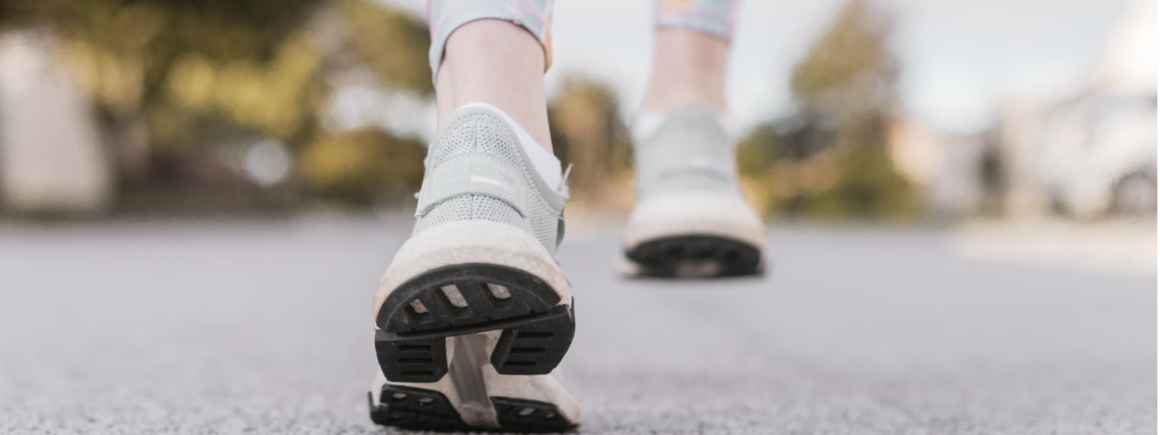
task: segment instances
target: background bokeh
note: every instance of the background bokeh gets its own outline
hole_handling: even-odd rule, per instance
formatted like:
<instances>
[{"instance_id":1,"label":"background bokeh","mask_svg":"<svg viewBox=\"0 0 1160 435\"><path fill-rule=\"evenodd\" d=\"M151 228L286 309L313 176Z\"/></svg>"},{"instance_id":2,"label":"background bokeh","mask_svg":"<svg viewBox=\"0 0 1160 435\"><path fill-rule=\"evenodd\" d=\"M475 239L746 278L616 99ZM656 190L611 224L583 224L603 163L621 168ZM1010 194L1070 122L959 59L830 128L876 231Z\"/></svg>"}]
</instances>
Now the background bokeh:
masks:
<instances>
[{"instance_id":1,"label":"background bokeh","mask_svg":"<svg viewBox=\"0 0 1160 435\"><path fill-rule=\"evenodd\" d=\"M571 169L566 236L557 258L580 304L576 338L557 375L585 410L580 434L1155 434L1157 425L1156 0L740 0L725 89L744 192L769 221L764 277L679 281L624 278L621 226L633 203L632 130L652 66L652 0L571 0L555 2L552 68L545 74L554 151ZM0 434L391 434L367 418L367 386L376 371L370 301L384 269L410 234L423 159L436 127L424 0L0 0Z\"/></svg>"},{"instance_id":2,"label":"background bokeh","mask_svg":"<svg viewBox=\"0 0 1160 435\"><path fill-rule=\"evenodd\" d=\"M1155 2L1147 1L984 2L835 0L819 2L741 2L727 90L745 192L767 217L827 221L859 219L911 222L978 217L1056 216L1090 221L1125 215L1154 216L1156 203ZM307 208L369 209L410 207L421 178L421 160L435 127L423 2L382 0L198 1L154 0L7 0L0 4L0 200L8 218L288 213ZM632 204L631 126L650 66L651 4L595 1L558 4L554 38L556 61L548 76L552 131L556 154L573 169L574 208L622 215Z\"/></svg>"}]
</instances>

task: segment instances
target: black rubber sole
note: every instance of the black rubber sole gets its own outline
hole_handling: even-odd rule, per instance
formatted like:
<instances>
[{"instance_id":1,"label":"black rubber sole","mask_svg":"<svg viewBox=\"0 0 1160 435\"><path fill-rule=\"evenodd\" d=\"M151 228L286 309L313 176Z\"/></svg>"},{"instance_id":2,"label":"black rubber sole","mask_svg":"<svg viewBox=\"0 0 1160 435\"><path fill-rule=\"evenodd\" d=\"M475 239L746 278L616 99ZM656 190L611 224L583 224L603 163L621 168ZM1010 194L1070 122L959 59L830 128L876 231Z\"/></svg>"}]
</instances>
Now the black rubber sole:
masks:
<instances>
[{"instance_id":1,"label":"black rubber sole","mask_svg":"<svg viewBox=\"0 0 1160 435\"><path fill-rule=\"evenodd\" d=\"M391 385L384 385L381 391L380 402L376 407L372 393L368 393L368 404L370 408L370 418L376 424L412 430L435 431L478 431L480 428L472 428L465 423L446 397L438 391ZM501 397L490 397L501 427L497 429L483 429L489 431L518 432L532 433L543 432L561 432L577 427L561 416L556 406L550 403Z\"/></svg>"},{"instance_id":2,"label":"black rubber sole","mask_svg":"<svg viewBox=\"0 0 1160 435\"><path fill-rule=\"evenodd\" d=\"M754 246L734 239L710 235L681 235L647 241L626 252L626 256L638 266L637 274L641 276L669 278L706 278L762 275L765 271L760 249Z\"/></svg>"},{"instance_id":3,"label":"black rubber sole","mask_svg":"<svg viewBox=\"0 0 1160 435\"><path fill-rule=\"evenodd\" d=\"M510 375L534 375L550 373L560 362L569 348L575 333L574 308L568 305L558 305L560 298L550 285L533 275L515 268L489 264L465 264L434 269L405 282L391 293L379 309L375 345L380 366L387 379L394 382L436 382L447 373L446 337L456 336L503 329L500 339L490 358L498 373ZM442 288L455 285L466 306L455 306ZM494 294L487 284L504 286L509 296L502 299ZM419 300L427 312L417 312L412 302Z\"/></svg>"},{"instance_id":4,"label":"black rubber sole","mask_svg":"<svg viewBox=\"0 0 1160 435\"><path fill-rule=\"evenodd\" d=\"M556 406L550 403L521 399L501 397L490 397L491 401L496 410L498 419L503 430L512 430L522 432L559 432L577 427L561 416Z\"/></svg>"},{"instance_id":5,"label":"black rubber sole","mask_svg":"<svg viewBox=\"0 0 1160 435\"><path fill-rule=\"evenodd\" d=\"M370 408L370 419L377 424L415 430L454 431L466 431L470 430L447 398L438 391L390 385L383 385L381 392L379 405L375 406L372 393L368 392L368 404Z\"/></svg>"}]
</instances>

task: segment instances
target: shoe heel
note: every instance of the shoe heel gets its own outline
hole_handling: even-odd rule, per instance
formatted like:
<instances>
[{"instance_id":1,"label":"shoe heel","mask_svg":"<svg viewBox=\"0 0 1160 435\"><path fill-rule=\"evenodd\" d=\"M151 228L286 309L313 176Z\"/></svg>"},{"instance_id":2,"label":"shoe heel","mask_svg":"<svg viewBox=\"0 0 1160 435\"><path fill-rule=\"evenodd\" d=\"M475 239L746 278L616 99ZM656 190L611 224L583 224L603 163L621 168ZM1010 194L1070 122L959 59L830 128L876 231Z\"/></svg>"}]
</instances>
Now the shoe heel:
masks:
<instances>
[{"instance_id":1,"label":"shoe heel","mask_svg":"<svg viewBox=\"0 0 1160 435\"><path fill-rule=\"evenodd\" d=\"M375 347L379 364L386 378L394 382L408 382L421 383L436 382L446 374L448 370L446 339L442 337L436 337L408 340L400 340L388 338L391 334L379 330L376 334Z\"/></svg>"},{"instance_id":2,"label":"shoe heel","mask_svg":"<svg viewBox=\"0 0 1160 435\"><path fill-rule=\"evenodd\" d=\"M500 374L547 374L558 365L572 342L575 331L574 315L570 304L560 304L559 294L541 278L522 270L498 265L472 263L445 267L428 271L400 285L381 305L377 316L376 350L383 373L391 382L429 383L437 381L448 372L445 338L491 331L503 331L490 360ZM422 304L423 311L415 311L416 301Z\"/></svg>"},{"instance_id":3,"label":"shoe heel","mask_svg":"<svg viewBox=\"0 0 1160 435\"><path fill-rule=\"evenodd\" d=\"M504 329L491 356L491 362L499 374L512 375L540 375L550 373L560 362L568 350L575 334L574 306L556 306L548 316Z\"/></svg>"}]
</instances>

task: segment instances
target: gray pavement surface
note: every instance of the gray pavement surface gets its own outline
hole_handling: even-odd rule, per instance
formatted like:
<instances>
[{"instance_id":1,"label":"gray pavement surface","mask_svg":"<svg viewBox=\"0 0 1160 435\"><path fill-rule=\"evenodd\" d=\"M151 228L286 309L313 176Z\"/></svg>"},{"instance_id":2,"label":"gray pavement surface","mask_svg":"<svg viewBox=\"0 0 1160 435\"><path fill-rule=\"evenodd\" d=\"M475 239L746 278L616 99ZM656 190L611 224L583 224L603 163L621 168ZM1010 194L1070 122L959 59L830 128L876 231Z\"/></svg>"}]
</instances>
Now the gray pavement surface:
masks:
<instances>
[{"instance_id":1,"label":"gray pavement surface","mask_svg":"<svg viewBox=\"0 0 1160 435\"><path fill-rule=\"evenodd\" d=\"M563 366L565 383L586 409L581 434L1155 434L1157 429L1156 276L1101 273L1068 267L973 260L958 256L940 231L779 227L771 231L772 271L765 279L691 282L625 281L612 272L619 251L615 231L594 230L568 241L561 250L562 264L574 285L579 333ZM169 433L393 433L368 421L365 397L374 365L370 300L379 276L410 229L403 217L240 223L111 223L55 225L0 225L0 433L164 434Z\"/></svg>"}]
</instances>

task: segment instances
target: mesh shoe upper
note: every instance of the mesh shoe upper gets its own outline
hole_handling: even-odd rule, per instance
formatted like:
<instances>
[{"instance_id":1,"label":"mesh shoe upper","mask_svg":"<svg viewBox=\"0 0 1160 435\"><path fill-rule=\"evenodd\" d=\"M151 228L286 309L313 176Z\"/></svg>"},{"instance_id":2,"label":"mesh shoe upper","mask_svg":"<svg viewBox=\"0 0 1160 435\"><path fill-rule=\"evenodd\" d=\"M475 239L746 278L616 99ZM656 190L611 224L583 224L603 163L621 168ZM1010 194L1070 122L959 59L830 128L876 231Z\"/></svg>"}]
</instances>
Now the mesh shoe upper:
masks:
<instances>
[{"instance_id":1,"label":"mesh shoe upper","mask_svg":"<svg viewBox=\"0 0 1160 435\"><path fill-rule=\"evenodd\" d=\"M511 127L492 108L472 107L459 110L447 120L429 150L425 163L426 174L421 191L414 234L442 223L467 220L488 220L512 225L530 232L553 256L562 233L562 212L567 196L566 188L549 187L535 171Z\"/></svg>"},{"instance_id":2,"label":"mesh shoe upper","mask_svg":"<svg viewBox=\"0 0 1160 435\"><path fill-rule=\"evenodd\" d=\"M665 119L655 131L638 141L634 147L637 172L638 200L645 200L658 195L698 191L717 192L735 195L741 194L737 184L736 162L734 156L735 146L721 125L715 112L703 104L689 104L671 110Z\"/></svg>"}]
</instances>

